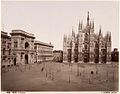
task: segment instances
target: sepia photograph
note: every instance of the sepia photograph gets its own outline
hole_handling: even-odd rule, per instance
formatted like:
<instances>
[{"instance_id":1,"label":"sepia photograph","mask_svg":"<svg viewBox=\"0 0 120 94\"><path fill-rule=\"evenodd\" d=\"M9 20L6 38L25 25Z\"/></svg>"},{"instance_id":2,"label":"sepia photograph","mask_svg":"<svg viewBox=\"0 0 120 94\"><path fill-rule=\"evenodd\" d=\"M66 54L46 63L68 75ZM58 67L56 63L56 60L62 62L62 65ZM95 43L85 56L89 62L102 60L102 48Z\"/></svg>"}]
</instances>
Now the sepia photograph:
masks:
<instances>
[{"instance_id":1,"label":"sepia photograph","mask_svg":"<svg viewBox=\"0 0 120 94\"><path fill-rule=\"evenodd\" d=\"M116 94L119 92L119 1L115 0L107 1L90 1L52 1L18 1L2 0L1 3L1 92L49 92L67 92L65 93L74 92L108 92L112 92Z\"/></svg>"}]
</instances>

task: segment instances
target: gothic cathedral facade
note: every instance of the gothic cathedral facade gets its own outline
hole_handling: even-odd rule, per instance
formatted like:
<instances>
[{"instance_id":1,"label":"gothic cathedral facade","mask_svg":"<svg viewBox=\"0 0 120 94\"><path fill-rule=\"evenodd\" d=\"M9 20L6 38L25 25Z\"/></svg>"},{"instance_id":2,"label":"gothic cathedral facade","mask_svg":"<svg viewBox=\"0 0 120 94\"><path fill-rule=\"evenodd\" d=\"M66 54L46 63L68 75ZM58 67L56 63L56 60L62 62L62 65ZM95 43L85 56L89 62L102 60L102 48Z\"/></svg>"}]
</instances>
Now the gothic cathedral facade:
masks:
<instances>
[{"instance_id":1,"label":"gothic cathedral facade","mask_svg":"<svg viewBox=\"0 0 120 94\"><path fill-rule=\"evenodd\" d=\"M101 31L101 27L100 26L99 33L100 34L95 34L94 29L94 21L91 21L89 15L89 11L87 17L87 22L86 26L83 26L82 22L79 21L78 29L78 33L76 35L75 32L72 27L72 34L70 35L64 35L63 42L63 62L85 62L85 63L89 62L94 63L92 62L99 63L106 63L111 61L111 34L109 31L104 37Z\"/></svg>"}]
</instances>

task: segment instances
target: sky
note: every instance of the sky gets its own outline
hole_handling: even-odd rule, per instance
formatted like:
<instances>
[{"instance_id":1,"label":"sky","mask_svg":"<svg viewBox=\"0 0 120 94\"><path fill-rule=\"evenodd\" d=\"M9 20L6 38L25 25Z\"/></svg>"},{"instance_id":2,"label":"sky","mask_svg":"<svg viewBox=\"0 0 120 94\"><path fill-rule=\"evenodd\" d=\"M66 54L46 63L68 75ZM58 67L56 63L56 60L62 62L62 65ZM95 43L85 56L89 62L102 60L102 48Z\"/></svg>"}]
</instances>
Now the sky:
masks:
<instances>
[{"instance_id":1,"label":"sky","mask_svg":"<svg viewBox=\"0 0 120 94\"><path fill-rule=\"evenodd\" d=\"M110 31L112 35L112 49L115 48L119 48L119 5L117 1L61 1L63 2L55 1L57 2L53 1L3 1L5 2L1 2L1 21L2 19L1 25L3 26L1 26L4 31L9 33L14 29L20 29L30 33L33 33L37 40L47 43L51 43L50 42L54 45L54 50L62 50L63 48L63 38L64 34L69 34L72 32L72 28L74 28L74 30L77 34L78 30L78 26L79 20L83 22L84 25L86 25L87 19L87 12L89 11L91 20L94 20L95 26L95 33L98 33L100 25L101 25L101 29L104 36L107 32L108 31Z\"/></svg>"}]
</instances>

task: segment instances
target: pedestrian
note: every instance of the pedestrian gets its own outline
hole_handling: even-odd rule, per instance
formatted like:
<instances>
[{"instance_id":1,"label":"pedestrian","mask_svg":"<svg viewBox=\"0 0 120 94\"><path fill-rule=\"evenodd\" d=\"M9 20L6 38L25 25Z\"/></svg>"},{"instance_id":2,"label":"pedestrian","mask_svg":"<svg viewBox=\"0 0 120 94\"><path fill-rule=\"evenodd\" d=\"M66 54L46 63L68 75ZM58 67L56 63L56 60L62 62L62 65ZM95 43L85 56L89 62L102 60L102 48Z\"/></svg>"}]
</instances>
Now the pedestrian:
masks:
<instances>
[{"instance_id":1,"label":"pedestrian","mask_svg":"<svg viewBox=\"0 0 120 94\"><path fill-rule=\"evenodd\" d=\"M45 67L42 67L41 72L43 72L44 68Z\"/></svg>"},{"instance_id":2,"label":"pedestrian","mask_svg":"<svg viewBox=\"0 0 120 94\"><path fill-rule=\"evenodd\" d=\"M92 70L91 72L88 80L89 84L92 84L93 82L93 78L94 72Z\"/></svg>"}]
</instances>

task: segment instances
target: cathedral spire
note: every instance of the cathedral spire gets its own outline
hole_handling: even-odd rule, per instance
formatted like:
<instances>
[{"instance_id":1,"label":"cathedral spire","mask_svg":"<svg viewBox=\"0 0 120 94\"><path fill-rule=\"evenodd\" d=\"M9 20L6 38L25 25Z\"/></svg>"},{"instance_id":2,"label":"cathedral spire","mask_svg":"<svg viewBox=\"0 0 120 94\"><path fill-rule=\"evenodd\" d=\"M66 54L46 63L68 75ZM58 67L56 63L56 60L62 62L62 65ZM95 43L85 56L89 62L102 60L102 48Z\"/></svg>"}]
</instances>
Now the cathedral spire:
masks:
<instances>
[{"instance_id":1,"label":"cathedral spire","mask_svg":"<svg viewBox=\"0 0 120 94\"><path fill-rule=\"evenodd\" d=\"M82 29L82 20L81 23L79 19L78 31L79 33Z\"/></svg>"},{"instance_id":2,"label":"cathedral spire","mask_svg":"<svg viewBox=\"0 0 120 94\"><path fill-rule=\"evenodd\" d=\"M81 24L79 19L78 31L79 33L80 31Z\"/></svg>"},{"instance_id":3,"label":"cathedral spire","mask_svg":"<svg viewBox=\"0 0 120 94\"><path fill-rule=\"evenodd\" d=\"M66 42L66 35L64 33L64 36L63 41Z\"/></svg>"},{"instance_id":4,"label":"cathedral spire","mask_svg":"<svg viewBox=\"0 0 120 94\"><path fill-rule=\"evenodd\" d=\"M75 33L73 27L72 28L72 36L75 37Z\"/></svg>"},{"instance_id":5,"label":"cathedral spire","mask_svg":"<svg viewBox=\"0 0 120 94\"><path fill-rule=\"evenodd\" d=\"M101 26L100 24L99 33L98 40L100 43L101 36L102 38Z\"/></svg>"},{"instance_id":6,"label":"cathedral spire","mask_svg":"<svg viewBox=\"0 0 120 94\"><path fill-rule=\"evenodd\" d=\"M108 40L110 43L111 39L111 32L108 31L106 35L107 42Z\"/></svg>"},{"instance_id":7,"label":"cathedral spire","mask_svg":"<svg viewBox=\"0 0 120 94\"><path fill-rule=\"evenodd\" d=\"M83 27L83 21L81 21L81 26L80 24L81 31Z\"/></svg>"},{"instance_id":8,"label":"cathedral spire","mask_svg":"<svg viewBox=\"0 0 120 94\"><path fill-rule=\"evenodd\" d=\"M101 26L100 24L99 33L99 37L101 34Z\"/></svg>"},{"instance_id":9,"label":"cathedral spire","mask_svg":"<svg viewBox=\"0 0 120 94\"><path fill-rule=\"evenodd\" d=\"M106 38L107 43L109 38L109 33L107 31Z\"/></svg>"},{"instance_id":10,"label":"cathedral spire","mask_svg":"<svg viewBox=\"0 0 120 94\"><path fill-rule=\"evenodd\" d=\"M89 12L88 10L87 21L87 26L89 26Z\"/></svg>"},{"instance_id":11,"label":"cathedral spire","mask_svg":"<svg viewBox=\"0 0 120 94\"><path fill-rule=\"evenodd\" d=\"M111 40L111 31L109 34L109 43Z\"/></svg>"}]
</instances>

